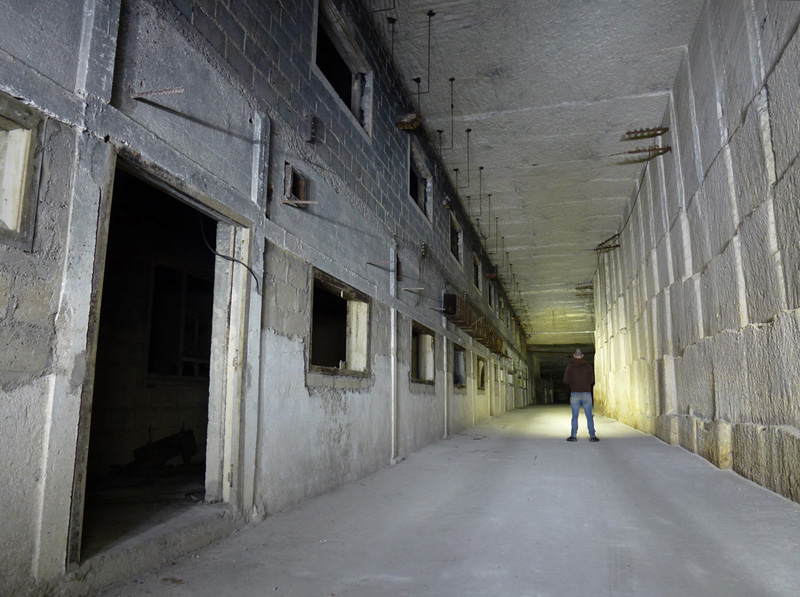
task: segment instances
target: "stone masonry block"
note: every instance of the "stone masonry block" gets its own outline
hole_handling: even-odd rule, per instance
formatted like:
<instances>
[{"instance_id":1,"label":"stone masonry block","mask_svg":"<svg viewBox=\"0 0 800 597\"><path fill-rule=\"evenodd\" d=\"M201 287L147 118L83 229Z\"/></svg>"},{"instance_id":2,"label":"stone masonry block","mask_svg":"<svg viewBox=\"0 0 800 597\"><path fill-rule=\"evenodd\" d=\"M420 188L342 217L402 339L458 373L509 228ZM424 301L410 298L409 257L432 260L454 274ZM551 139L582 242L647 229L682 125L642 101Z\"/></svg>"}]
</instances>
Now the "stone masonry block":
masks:
<instances>
[{"instance_id":1,"label":"stone masonry block","mask_svg":"<svg viewBox=\"0 0 800 597\"><path fill-rule=\"evenodd\" d=\"M675 358L674 365L675 393L675 412L682 415L688 413L689 409L689 405L690 389L687 380L686 366L683 358Z\"/></svg>"},{"instance_id":2,"label":"stone masonry block","mask_svg":"<svg viewBox=\"0 0 800 597\"><path fill-rule=\"evenodd\" d=\"M687 415L678 416L678 441L680 446L689 451L695 453L697 449L696 428L695 418Z\"/></svg>"},{"instance_id":3,"label":"stone masonry block","mask_svg":"<svg viewBox=\"0 0 800 597\"><path fill-rule=\"evenodd\" d=\"M646 338L648 343L647 360L654 361L662 357L664 353L663 347L664 337L664 330L660 323L662 319L663 301L664 294L659 292L650 302L646 319L644 323L646 327Z\"/></svg>"},{"instance_id":4,"label":"stone masonry block","mask_svg":"<svg viewBox=\"0 0 800 597\"><path fill-rule=\"evenodd\" d=\"M794 35L767 81L767 85L769 92L769 107L773 137L773 147L775 152L777 176L780 179L800 152L800 121L797 117L797 105L800 100L800 79L797 75L797 66L800 61L800 36Z\"/></svg>"},{"instance_id":5,"label":"stone masonry block","mask_svg":"<svg viewBox=\"0 0 800 597\"><path fill-rule=\"evenodd\" d=\"M756 22L761 24L759 31L763 73L768 73L788 42L795 34L800 13L800 5L795 2L776 2L769 0L754 0L755 17Z\"/></svg>"},{"instance_id":6,"label":"stone masonry block","mask_svg":"<svg viewBox=\"0 0 800 597\"><path fill-rule=\"evenodd\" d=\"M684 398L689 414L704 419L711 420L714 415L714 377L712 356L710 348L711 344L709 340L704 340L688 348L684 352L682 372L683 376L683 385L679 392L689 393Z\"/></svg>"},{"instance_id":7,"label":"stone masonry block","mask_svg":"<svg viewBox=\"0 0 800 597\"><path fill-rule=\"evenodd\" d=\"M669 286L673 280L671 256L671 238L668 236L663 236L656 248L655 256L655 260L658 276L657 288L659 292Z\"/></svg>"},{"instance_id":8,"label":"stone masonry block","mask_svg":"<svg viewBox=\"0 0 800 597\"><path fill-rule=\"evenodd\" d=\"M727 150L726 148L711 165L703 185L704 189L702 196L704 202L700 207L700 212L703 219L702 223L708 240L709 255L711 259L722 253L725 247L733 236L735 231L734 204L732 200L732 191L729 184L728 175L728 168L724 154Z\"/></svg>"},{"instance_id":9,"label":"stone masonry block","mask_svg":"<svg viewBox=\"0 0 800 597\"><path fill-rule=\"evenodd\" d=\"M730 143L733 168L734 187L740 220L747 216L759 205L769 197L770 189L770 179L765 160L765 150L760 132L760 118L755 102L748 109L743 125L737 130Z\"/></svg>"},{"instance_id":10,"label":"stone masonry block","mask_svg":"<svg viewBox=\"0 0 800 597\"><path fill-rule=\"evenodd\" d=\"M732 426L732 432L733 470L739 474L763 486L767 480L766 461L767 448L766 443L766 427L749 423L739 423Z\"/></svg>"},{"instance_id":11,"label":"stone masonry block","mask_svg":"<svg viewBox=\"0 0 800 597\"><path fill-rule=\"evenodd\" d=\"M712 454L711 462L721 469L729 469L732 465L732 426L729 422L721 420L714 420L712 427L712 431L715 439L714 448Z\"/></svg>"},{"instance_id":12,"label":"stone masonry block","mask_svg":"<svg viewBox=\"0 0 800 597\"><path fill-rule=\"evenodd\" d=\"M665 364L664 359L659 359L653 362L654 367L656 404L655 402L655 413L659 416L670 411L670 400L668 388L669 384L666 378L668 374L665 368Z\"/></svg>"},{"instance_id":13,"label":"stone masonry block","mask_svg":"<svg viewBox=\"0 0 800 597\"><path fill-rule=\"evenodd\" d=\"M632 251L628 254L631 272L636 272L645 259L648 251L649 253L649 245L643 222L643 208L641 204L635 210L631 219L630 225L632 241Z\"/></svg>"},{"instance_id":14,"label":"stone masonry block","mask_svg":"<svg viewBox=\"0 0 800 597\"><path fill-rule=\"evenodd\" d=\"M689 228L690 243L693 269L692 274L699 273L703 271L711 258L710 244L706 229L704 208L705 210L705 192L704 188L700 188L694 196L687 209L687 216Z\"/></svg>"},{"instance_id":15,"label":"stone masonry block","mask_svg":"<svg viewBox=\"0 0 800 597\"><path fill-rule=\"evenodd\" d=\"M785 288L776 255L772 255L770 238L774 238L775 232L773 228L772 205L771 199L757 207L741 224L740 235L748 314L748 322L759 323L768 321L786 308L785 299Z\"/></svg>"},{"instance_id":16,"label":"stone masonry block","mask_svg":"<svg viewBox=\"0 0 800 597\"><path fill-rule=\"evenodd\" d=\"M782 266L785 280L784 280L788 309L795 309L800 308L800 248L792 248L779 251L779 256Z\"/></svg>"},{"instance_id":17,"label":"stone masonry block","mask_svg":"<svg viewBox=\"0 0 800 597\"><path fill-rule=\"evenodd\" d=\"M654 340L655 354L654 358L661 358L665 355L672 354L673 346L671 315L671 290L668 288L656 297L652 320L652 328L654 331Z\"/></svg>"},{"instance_id":18,"label":"stone masonry block","mask_svg":"<svg viewBox=\"0 0 800 597\"><path fill-rule=\"evenodd\" d=\"M692 121L693 109L693 92L689 74L689 63L688 56L684 56L675 79L673 93L675 104L676 123L674 123L678 138L680 150L680 158L681 172L683 173L684 197L685 204L688 205L697 190L699 183L698 165L699 161L696 157L697 148L695 134L695 128Z\"/></svg>"},{"instance_id":19,"label":"stone masonry block","mask_svg":"<svg viewBox=\"0 0 800 597\"><path fill-rule=\"evenodd\" d=\"M670 248L670 258L672 262L672 269L675 280L681 280L687 275L691 274L690 267L686 262L687 257L691 258L691 241L689 236L684 234L684 225L688 229L688 220L686 217L686 213L682 211L676 220L669 233L671 239Z\"/></svg>"},{"instance_id":20,"label":"stone masonry block","mask_svg":"<svg viewBox=\"0 0 800 597\"><path fill-rule=\"evenodd\" d=\"M744 110L756 92L757 84L753 76L753 66L750 61L758 58L753 57L750 50L747 20L752 18L748 4L744 2L711 2L709 6L709 21L711 37L711 43L714 53L722 103L723 117L729 131L735 130L741 122Z\"/></svg>"},{"instance_id":21,"label":"stone masonry block","mask_svg":"<svg viewBox=\"0 0 800 597\"><path fill-rule=\"evenodd\" d=\"M773 359L773 367L780 376L781 383L778 392L773 394L771 406L775 423L800 428L800 311L796 310L779 314L773 322L770 344L774 351L773 355L780 355L777 359Z\"/></svg>"},{"instance_id":22,"label":"stone masonry block","mask_svg":"<svg viewBox=\"0 0 800 597\"><path fill-rule=\"evenodd\" d=\"M642 386L643 394L640 400L640 410L647 420L642 424L645 425L648 433L652 433L654 426L654 417L659 414L658 407L658 392L657 365L657 361L640 361L642 369L640 372L643 378L644 382Z\"/></svg>"},{"instance_id":23,"label":"stone masonry block","mask_svg":"<svg viewBox=\"0 0 800 597\"><path fill-rule=\"evenodd\" d=\"M781 396L785 392L784 385L786 362L782 356L789 347L782 345L783 334L776 334L773 325L767 324L756 326L747 326L742 332L742 342L747 361L747 373L749 392L749 399L742 407L750 412L742 412L742 421L768 425L783 424L786 412L779 412L777 405L785 401Z\"/></svg>"},{"instance_id":24,"label":"stone masonry block","mask_svg":"<svg viewBox=\"0 0 800 597\"><path fill-rule=\"evenodd\" d=\"M660 438L663 441L672 445L679 445L679 429L678 424L679 416L672 414L665 415L658 415L656 422L656 436Z\"/></svg>"},{"instance_id":25,"label":"stone masonry block","mask_svg":"<svg viewBox=\"0 0 800 597\"><path fill-rule=\"evenodd\" d=\"M677 357L665 356L662 360L663 364L662 368L663 372L663 380L662 394L664 407L661 412L671 414L675 414L677 410L676 365L681 359Z\"/></svg>"},{"instance_id":26,"label":"stone masonry block","mask_svg":"<svg viewBox=\"0 0 800 597\"><path fill-rule=\"evenodd\" d=\"M687 334L685 321L684 304L684 282L677 282L670 287L670 317L672 329L671 333L672 341L672 349L674 356L681 356L684 348L687 344Z\"/></svg>"},{"instance_id":27,"label":"stone masonry block","mask_svg":"<svg viewBox=\"0 0 800 597\"><path fill-rule=\"evenodd\" d=\"M767 438L766 443L766 486L776 492L795 501L800 502L800 429L787 426L773 426L766 429Z\"/></svg>"},{"instance_id":28,"label":"stone masonry block","mask_svg":"<svg viewBox=\"0 0 800 597\"><path fill-rule=\"evenodd\" d=\"M655 226L653 210L653 197L650 173L652 169L648 167L640 193L639 202L639 223L642 233L642 246L645 254L649 253L654 247L656 239L655 234Z\"/></svg>"},{"instance_id":29,"label":"stone masonry block","mask_svg":"<svg viewBox=\"0 0 800 597\"><path fill-rule=\"evenodd\" d=\"M789 309L800 308L800 202L798 198L800 194L800 163L796 163L789 170L784 178L775 186L774 209L777 248L781 251L781 257L785 278L785 286Z\"/></svg>"},{"instance_id":30,"label":"stone masonry block","mask_svg":"<svg viewBox=\"0 0 800 597\"><path fill-rule=\"evenodd\" d=\"M710 343L714 375L714 385L715 409L714 418L734 422L749 420L747 405L751 399L748 382L746 357L744 353L743 338L742 333L728 331L717 334Z\"/></svg>"},{"instance_id":31,"label":"stone masonry block","mask_svg":"<svg viewBox=\"0 0 800 597\"><path fill-rule=\"evenodd\" d=\"M701 134L699 141L702 167L702 173L707 172L722 146L722 133L717 112L717 78L714 69L714 56L710 43L709 5L706 4L699 17L689 49L689 59L691 71L691 81L695 99L697 127Z\"/></svg>"},{"instance_id":32,"label":"stone masonry block","mask_svg":"<svg viewBox=\"0 0 800 597\"><path fill-rule=\"evenodd\" d=\"M631 311L633 315L639 314L642 309L642 277L637 275L632 281L628 295L630 298L626 301L630 306Z\"/></svg>"},{"instance_id":33,"label":"stone masonry block","mask_svg":"<svg viewBox=\"0 0 800 597\"><path fill-rule=\"evenodd\" d=\"M703 324L703 311L709 307L704 307L701 301L701 281L699 275L695 275L683 282L684 314L684 319L686 343L685 347L695 343L704 336L705 332Z\"/></svg>"},{"instance_id":34,"label":"stone masonry block","mask_svg":"<svg viewBox=\"0 0 800 597\"><path fill-rule=\"evenodd\" d=\"M694 419L695 429L696 453L703 458L712 462L715 450L715 440L712 421L701 419Z\"/></svg>"},{"instance_id":35,"label":"stone masonry block","mask_svg":"<svg viewBox=\"0 0 800 597\"><path fill-rule=\"evenodd\" d=\"M741 326L741 320L736 253L735 243L730 243L723 253L712 260L701 278L704 329L706 336L711 336L723 330L738 330Z\"/></svg>"},{"instance_id":36,"label":"stone masonry block","mask_svg":"<svg viewBox=\"0 0 800 597\"><path fill-rule=\"evenodd\" d=\"M664 172L667 162L663 157L650 162L651 166L648 170L649 172L653 197L652 212L653 210L655 240L657 244L663 237L669 229L669 219L667 215L667 199L662 181L664 181Z\"/></svg>"}]
</instances>

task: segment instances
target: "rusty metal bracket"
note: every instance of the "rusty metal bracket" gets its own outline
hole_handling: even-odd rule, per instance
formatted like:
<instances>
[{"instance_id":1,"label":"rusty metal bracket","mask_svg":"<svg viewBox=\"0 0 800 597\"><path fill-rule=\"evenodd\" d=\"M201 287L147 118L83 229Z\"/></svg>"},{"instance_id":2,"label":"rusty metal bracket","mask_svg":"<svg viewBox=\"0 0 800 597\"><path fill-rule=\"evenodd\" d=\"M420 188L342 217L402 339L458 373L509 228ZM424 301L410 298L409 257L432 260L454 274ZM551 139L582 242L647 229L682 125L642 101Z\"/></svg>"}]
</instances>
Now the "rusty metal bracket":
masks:
<instances>
[{"instance_id":1,"label":"rusty metal bracket","mask_svg":"<svg viewBox=\"0 0 800 597\"><path fill-rule=\"evenodd\" d=\"M666 154L672 150L671 146L648 146L650 147L638 148L631 150L627 151L626 154L648 154L643 160L648 161L656 157Z\"/></svg>"},{"instance_id":2,"label":"rusty metal bracket","mask_svg":"<svg viewBox=\"0 0 800 597\"><path fill-rule=\"evenodd\" d=\"M669 131L669 127L657 127L653 128L646 128L627 131L623 137L623 141L647 139L658 137L665 134Z\"/></svg>"}]
</instances>

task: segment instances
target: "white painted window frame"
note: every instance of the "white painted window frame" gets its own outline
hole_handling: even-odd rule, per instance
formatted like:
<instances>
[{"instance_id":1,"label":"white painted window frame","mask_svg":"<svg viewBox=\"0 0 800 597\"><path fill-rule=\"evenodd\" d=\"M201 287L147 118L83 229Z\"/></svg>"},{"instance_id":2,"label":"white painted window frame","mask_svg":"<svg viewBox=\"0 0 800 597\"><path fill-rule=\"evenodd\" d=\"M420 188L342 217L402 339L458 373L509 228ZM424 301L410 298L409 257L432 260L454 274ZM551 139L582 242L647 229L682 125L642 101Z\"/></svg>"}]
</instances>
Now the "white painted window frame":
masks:
<instances>
[{"instance_id":1,"label":"white painted window frame","mask_svg":"<svg viewBox=\"0 0 800 597\"><path fill-rule=\"evenodd\" d=\"M0 93L0 243L27 251L31 251L33 247L39 176L41 166L42 140L45 118L39 113L4 93Z\"/></svg>"}]
</instances>

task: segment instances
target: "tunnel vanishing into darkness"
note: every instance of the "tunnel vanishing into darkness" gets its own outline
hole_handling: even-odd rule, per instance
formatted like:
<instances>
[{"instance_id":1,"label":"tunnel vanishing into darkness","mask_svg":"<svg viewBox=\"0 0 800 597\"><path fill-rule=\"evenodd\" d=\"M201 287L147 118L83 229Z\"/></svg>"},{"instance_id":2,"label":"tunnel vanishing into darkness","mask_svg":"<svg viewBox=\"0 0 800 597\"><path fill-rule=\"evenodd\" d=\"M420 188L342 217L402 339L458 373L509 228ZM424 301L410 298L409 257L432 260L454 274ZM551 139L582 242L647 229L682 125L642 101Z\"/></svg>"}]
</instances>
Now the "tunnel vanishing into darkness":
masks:
<instances>
[{"instance_id":1,"label":"tunnel vanishing into darkness","mask_svg":"<svg viewBox=\"0 0 800 597\"><path fill-rule=\"evenodd\" d=\"M567 447L558 414L570 397L561 377L574 348L581 348L595 368L594 407L614 434L595 452L573 452L597 472L614 456L631 463L615 479L650 466L623 450L634 443L656 459L677 446L714 464L694 480L735 474L800 503L800 123L799 119L800 3L776 0L592 1L305 0L296 2L165 0L89 0L69 3L9 1L0 15L0 348L1 520L0 593L92 592L390 466L446 438L461 447L464 434L512 421L538 429L535 441L511 435L509 442L534 459ZM523 499L500 459L474 447L504 497ZM133 495L154 513L142 525L120 505ZM621 538L608 557L621 567L626 548ZM493 504L462 504L482 520ZM470 469L471 461L453 460L454 479ZM664 499L674 523L682 509ZM727 559L707 565L723 575Z\"/></svg>"}]
</instances>

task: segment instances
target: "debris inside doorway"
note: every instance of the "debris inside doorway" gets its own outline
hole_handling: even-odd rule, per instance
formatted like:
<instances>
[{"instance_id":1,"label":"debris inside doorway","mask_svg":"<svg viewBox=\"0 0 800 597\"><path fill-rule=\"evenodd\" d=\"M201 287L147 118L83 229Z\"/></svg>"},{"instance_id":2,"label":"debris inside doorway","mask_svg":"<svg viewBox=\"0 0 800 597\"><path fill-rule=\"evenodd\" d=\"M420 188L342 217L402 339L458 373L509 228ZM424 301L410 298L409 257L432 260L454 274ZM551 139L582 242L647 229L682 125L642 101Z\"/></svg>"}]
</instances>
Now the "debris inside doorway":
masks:
<instances>
[{"instance_id":1,"label":"debris inside doorway","mask_svg":"<svg viewBox=\"0 0 800 597\"><path fill-rule=\"evenodd\" d=\"M134 460L125 466L125 468L157 468L162 467L171 459L180 456L185 465L189 465L193 456L197 453L197 446L192 429L181 429L179 432L155 441L149 441L142 446L134 449Z\"/></svg>"}]
</instances>

